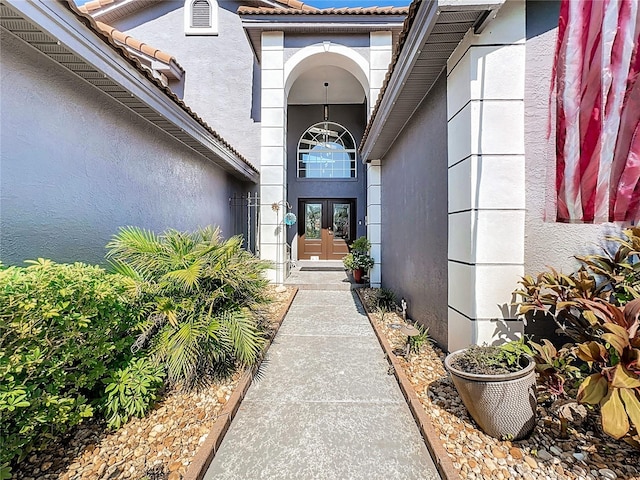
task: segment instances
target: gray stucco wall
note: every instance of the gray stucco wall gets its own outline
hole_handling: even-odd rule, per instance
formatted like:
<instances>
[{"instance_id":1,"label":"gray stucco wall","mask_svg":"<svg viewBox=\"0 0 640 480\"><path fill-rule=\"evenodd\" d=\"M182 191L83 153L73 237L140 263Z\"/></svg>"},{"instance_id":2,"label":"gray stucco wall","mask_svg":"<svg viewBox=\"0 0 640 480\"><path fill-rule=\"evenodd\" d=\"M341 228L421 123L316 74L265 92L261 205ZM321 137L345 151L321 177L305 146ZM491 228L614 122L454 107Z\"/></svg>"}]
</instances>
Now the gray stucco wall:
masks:
<instances>
[{"instance_id":1,"label":"gray stucco wall","mask_svg":"<svg viewBox=\"0 0 640 480\"><path fill-rule=\"evenodd\" d=\"M116 23L114 27L174 56L186 72L184 87L184 101L225 139L259 169L260 159L260 108L261 74L236 11L240 4L235 1L219 0L219 32L217 36L185 36L184 31L184 0L167 0L145 9Z\"/></svg>"},{"instance_id":2,"label":"gray stucco wall","mask_svg":"<svg viewBox=\"0 0 640 480\"><path fill-rule=\"evenodd\" d=\"M247 187L207 160L199 156L77 77L10 35L2 32L0 123L0 259L6 264L20 264L25 259L47 257L59 261L103 262L106 244L120 226L133 225L159 231L169 228L189 229L210 224L220 224L226 237L234 233L233 226L243 223L233 219L228 199L231 195L245 193Z\"/></svg>"},{"instance_id":3,"label":"gray stucco wall","mask_svg":"<svg viewBox=\"0 0 640 480\"><path fill-rule=\"evenodd\" d=\"M441 345L447 346L447 261L448 255L447 182L447 126L446 75L442 74L428 96L390 150L382 160L382 286L394 291L399 298L404 297L408 303L408 315L414 320L428 327L430 335Z\"/></svg>"},{"instance_id":4,"label":"gray stucco wall","mask_svg":"<svg viewBox=\"0 0 640 480\"><path fill-rule=\"evenodd\" d=\"M288 185L287 198L292 207L292 212L298 215L298 198L355 198L357 214L357 237L366 235L365 217L366 213L366 173L363 164L359 158L356 162L357 168L357 179L331 180L298 179L296 166L298 142L305 131L310 127L323 120L323 105L289 105L287 116L287 152L288 160L287 177ZM345 127L353 136L358 147L364 131L366 109L365 105L330 105L330 121L335 122ZM296 232L296 228L288 228L288 241L291 245Z\"/></svg>"},{"instance_id":5,"label":"gray stucco wall","mask_svg":"<svg viewBox=\"0 0 640 480\"><path fill-rule=\"evenodd\" d=\"M547 139L548 110L551 72L556 38L559 9L559 1L526 1L526 36L525 122L526 186L525 249L525 273L536 274L550 266L569 272L575 270L577 264L572 255L594 252L605 236L619 231L619 227L610 223L596 225L555 223L552 208L550 218L545 219L545 204L553 205L555 173L555 138Z\"/></svg>"}]
</instances>

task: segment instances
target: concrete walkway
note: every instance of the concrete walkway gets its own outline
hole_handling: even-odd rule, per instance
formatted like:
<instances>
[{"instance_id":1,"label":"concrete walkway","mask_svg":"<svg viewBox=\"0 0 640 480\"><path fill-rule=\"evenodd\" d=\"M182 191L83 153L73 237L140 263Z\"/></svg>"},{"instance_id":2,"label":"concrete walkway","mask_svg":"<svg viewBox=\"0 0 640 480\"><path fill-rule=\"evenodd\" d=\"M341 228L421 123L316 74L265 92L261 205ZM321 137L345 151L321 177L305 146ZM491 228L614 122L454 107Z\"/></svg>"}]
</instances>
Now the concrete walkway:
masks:
<instances>
[{"instance_id":1,"label":"concrete walkway","mask_svg":"<svg viewBox=\"0 0 640 480\"><path fill-rule=\"evenodd\" d=\"M204 478L208 480L237 479L290 479L300 480L323 479L337 480L358 479L440 479L393 375L388 374L389 367L382 350L355 294L350 291L300 290L291 307L261 369L260 378L250 388L218 452Z\"/></svg>"}]
</instances>

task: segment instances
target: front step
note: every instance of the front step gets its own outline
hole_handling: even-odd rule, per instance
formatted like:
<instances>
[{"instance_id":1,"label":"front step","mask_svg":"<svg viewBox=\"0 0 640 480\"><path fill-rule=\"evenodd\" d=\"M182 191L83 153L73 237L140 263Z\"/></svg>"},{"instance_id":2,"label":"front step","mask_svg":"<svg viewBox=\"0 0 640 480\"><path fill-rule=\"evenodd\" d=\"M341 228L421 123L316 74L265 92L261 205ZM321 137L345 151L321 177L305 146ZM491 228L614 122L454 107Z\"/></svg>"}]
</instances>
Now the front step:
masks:
<instances>
[{"instance_id":1,"label":"front step","mask_svg":"<svg viewBox=\"0 0 640 480\"><path fill-rule=\"evenodd\" d=\"M352 276L347 274L343 267L341 261L298 261L295 267L290 270L290 274L283 284L287 285L294 286L301 290L346 291L367 286L367 284L358 284L354 282Z\"/></svg>"}]
</instances>

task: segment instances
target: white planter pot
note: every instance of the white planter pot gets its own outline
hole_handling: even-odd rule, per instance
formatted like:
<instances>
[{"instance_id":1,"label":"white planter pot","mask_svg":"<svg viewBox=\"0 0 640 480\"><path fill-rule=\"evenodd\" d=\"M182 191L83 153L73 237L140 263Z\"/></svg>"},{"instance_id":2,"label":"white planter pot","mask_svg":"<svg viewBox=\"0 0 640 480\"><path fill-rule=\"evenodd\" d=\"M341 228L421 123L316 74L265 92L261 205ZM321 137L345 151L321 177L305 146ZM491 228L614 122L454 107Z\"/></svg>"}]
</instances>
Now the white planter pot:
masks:
<instances>
[{"instance_id":1,"label":"white planter pot","mask_svg":"<svg viewBox=\"0 0 640 480\"><path fill-rule=\"evenodd\" d=\"M451 353L445 358L445 367L450 372L453 382L467 409L476 422L484 432L496 438L517 440L528 436L536 425L535 362L532 357L526 357L527 365L520 371L499 375L484 375L468 373L455 368L451 364L454 358L466 350L462 349Z\"/></svg>"}]
</instances>

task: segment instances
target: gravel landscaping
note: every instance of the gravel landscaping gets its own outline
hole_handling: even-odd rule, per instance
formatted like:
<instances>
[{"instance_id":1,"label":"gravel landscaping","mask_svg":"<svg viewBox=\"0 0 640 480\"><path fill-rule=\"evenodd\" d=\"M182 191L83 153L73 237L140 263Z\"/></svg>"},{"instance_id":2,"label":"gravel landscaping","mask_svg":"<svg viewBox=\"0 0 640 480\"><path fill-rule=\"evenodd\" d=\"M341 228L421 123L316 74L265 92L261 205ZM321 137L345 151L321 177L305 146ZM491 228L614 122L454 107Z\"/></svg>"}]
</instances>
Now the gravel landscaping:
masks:
<instances>
[{"instance_id":1,"label":"gravel landscaping","mask_svg":"<svg viewBox=\"0 0 640 480\"><path fill-rule=\"evenodd\" d=\"M56 479L61 480L98 479L181 480L199 447L206 439L223 407L229 399L243 372L238 372L230 378L197 392L185 392L175 391L168 393L146 417L141 419L135 418L116 431L107 431L103 423L89 422L81 425L64 437L49 445L47 449L29 456L16 469L14 478L24 480ZM270 286L273 301L260 312L270 329L275 328L294 291L291 287L280 293Z\"/></svg>"},{"instance_id":2,"label":"gravel landscaping","mask_svg":"<svg viewBox=\"0 0 640 480\"><path fill-rule=\"evenodd\" d=\"M570 424L568 440L560 439L560 423L539 404L538 409L538 422L534 433L527 439L515 442L498 440L481 432L468 414L444 367L445 353L435 345L425 344L417 354L410 354L407 360L399 355L399 361L423 406L461 478L493 480L518 479L528 480L539 479L569 479L584 480L611 479L640 480L640 452L623 442L618 442L600 433L596 415L591 414L583 424ZM406 336L388 326L393 323L404 323L401 316L394 313L370 313L371 318L381 329L394 349L405 347ZM362 293L367 303L373 297L374 289L363 289Z\"/></svg>"}]
</instances>

